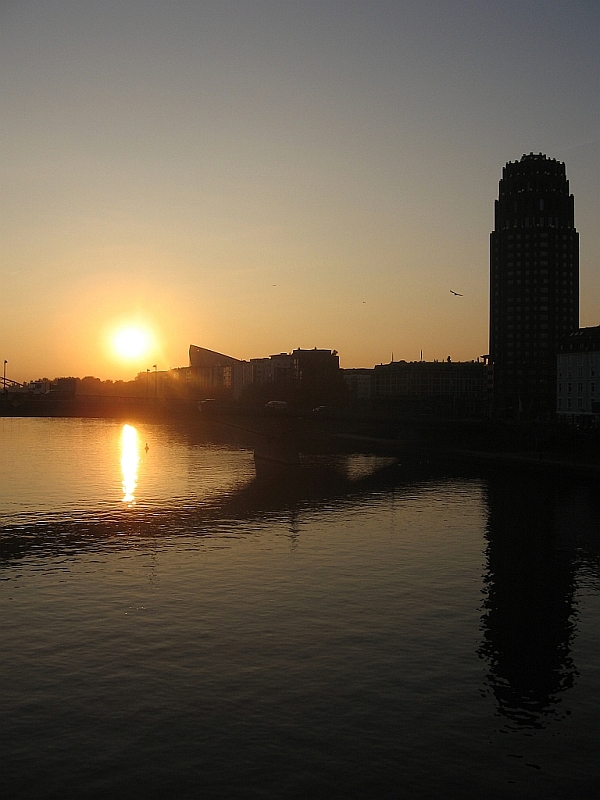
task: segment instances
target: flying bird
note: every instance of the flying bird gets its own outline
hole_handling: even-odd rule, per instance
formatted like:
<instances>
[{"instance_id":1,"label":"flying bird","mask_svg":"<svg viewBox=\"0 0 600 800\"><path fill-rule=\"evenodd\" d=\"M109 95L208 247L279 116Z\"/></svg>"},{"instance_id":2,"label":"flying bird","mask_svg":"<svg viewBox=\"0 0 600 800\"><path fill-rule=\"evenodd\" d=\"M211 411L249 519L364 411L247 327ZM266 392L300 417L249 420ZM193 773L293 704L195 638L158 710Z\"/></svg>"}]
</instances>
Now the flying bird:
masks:
<instances>
[{"instance_id":1,"label":"flying bird","mask_svg":"<svg viewBox=\"0 0 600 800\"><path fill-rule=\"evenodd\" d=\"M450 290L451 293L456 296L462 296L460 297L464 296L460 293L458 293L452 290Z\"/></svg>"}]
</instances>

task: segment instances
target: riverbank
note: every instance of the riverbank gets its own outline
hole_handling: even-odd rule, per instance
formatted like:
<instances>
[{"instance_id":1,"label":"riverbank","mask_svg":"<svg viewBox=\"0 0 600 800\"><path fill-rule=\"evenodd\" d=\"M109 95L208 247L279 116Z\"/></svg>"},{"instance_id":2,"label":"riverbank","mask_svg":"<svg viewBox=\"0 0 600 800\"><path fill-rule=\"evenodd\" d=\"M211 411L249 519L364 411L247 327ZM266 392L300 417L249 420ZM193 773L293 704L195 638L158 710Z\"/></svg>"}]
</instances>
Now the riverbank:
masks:
<instances>
[{"instance_id":1,"label":"riverbank","mask_svg":"<svg viewBox=\"0 0 600 800\"><path fill-rule=\"evenodd\" d=\"M242 430L259 438L293 444L300 452L317 452L354 451L394 456L402 460L426 459L443 461L479 463L504 468L517 466L537 470L600 473L600 431L579 429L547 422L522 422L482 419L447 419L359 414L347 411L330 413L294 412L274 413L261 406L219 405L201 414L195 401L170 399L92 396L65 396L58 393L35 396L8 393L0 396L0 417L68 417L114 419L132 423L143 422L189 426L215 426L224 431Z\"/></svg>"}]
</instances>

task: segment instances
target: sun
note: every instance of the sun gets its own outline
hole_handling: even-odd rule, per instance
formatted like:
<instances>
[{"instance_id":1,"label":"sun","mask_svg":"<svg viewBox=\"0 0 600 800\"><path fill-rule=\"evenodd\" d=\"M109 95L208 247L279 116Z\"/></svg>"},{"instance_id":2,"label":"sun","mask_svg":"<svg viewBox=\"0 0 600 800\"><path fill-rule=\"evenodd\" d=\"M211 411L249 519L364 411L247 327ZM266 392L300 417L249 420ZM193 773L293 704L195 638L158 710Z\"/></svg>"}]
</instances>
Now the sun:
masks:
<instances>
[{"instance_id":1,"label":"sun","mask_svg":"<svg viewBox=\"0 0 600 800\"><path fill-rule=\"evenodd\" d=\"M114 334L113 341L113 347L118 356L124 359L131 360L139 358L143 356L150 350L151 340L149 333L142 328L137 326L128 326L120 329Z\"/></svg>"}]
</instances>

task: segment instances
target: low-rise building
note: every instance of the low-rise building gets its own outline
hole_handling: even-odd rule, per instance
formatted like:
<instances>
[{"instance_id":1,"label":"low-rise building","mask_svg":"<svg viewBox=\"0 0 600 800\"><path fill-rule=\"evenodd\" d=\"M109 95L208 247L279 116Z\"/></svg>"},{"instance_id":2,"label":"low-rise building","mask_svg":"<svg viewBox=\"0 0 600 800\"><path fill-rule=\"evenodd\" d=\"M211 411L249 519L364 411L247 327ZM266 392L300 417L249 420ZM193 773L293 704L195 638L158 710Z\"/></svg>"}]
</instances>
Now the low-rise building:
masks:
<instances>
[{"instance_id":1,"label":"low-rise building","mask_svg":"<svg viewBox=\"0 0 600 800\"><path fill-rule=\"evenodd\" d=\"M318 382L335 380L339 375L339 357L336 351L315 348L310 350L305 350L297 348L291 353L280 353L264 358L252 359L248 362L244 362L244 384L260 384L273 383L281 385L288 385L294 382Z\"/></svg>"},{"instance_id":2,"label":"low-rise building","mask_svg":"<svg viewBox=\"0 0 600 800\"><path fill-rule=\"evenodd\" d=\"M456 362L449 361L411 362L400 361L375 366L373 375L374 393L376 397L416 396L421 397L448 396L453 397L479 397L484 394L487 380L486 366L482 361Z\"/></svg>"},{"instance_id":3,"label":"low-rise building","mask_svg":"<svg viewBox=\"0 0 600 800\"><path fill-rule=\"evenodd\" d=\"M244 362L233 357L191 344L189 350L189 367L176 368L169 370L169 377L175 387L179 384L187 390L193 396L201 395L237 398L242 390L244 375Z\"/></svg>"},{"instance_id":4,"label":"low-rise building","mask_svg":"<svg viewBox=\"0 0 600 800\"><path fill-rule=\"evenodd\" d=\"M585 426L598 426L600 419L600 326L579 329L564 338L557 356L557 376L556 411L558 418L568 423Z\"/></svg>"},{"instance_id":5,"label":"low-rise building","mask_svg":"<svg viewBox=\"0 0 600 800\"><path fill-rule=\"evenodd\" d=\"M352 369L346 369L342 370L344 380L348 388L350 399L351 401L362 402L370 400L372 395L373 369L363 368L356 368Z\"/></svg>"},{"instance_id":6,"label":"low-rise building","mask_svg":"<svg viewBox=\"0 0 600 800\"><path fill-rule=\"evenodd\" d=\"M373 399L379 403L392 403L414 413L437 414L451 414L458 413L466 415L481 414L485 412L485 405L487 378L487 367L483 361L453 362L449 360L428 362L423 361L411 362L401 361L377 365L373 371Z\"/></svg>"},{"instance_id":7,"label":"low-rise building","mask_svg":"<svg viewBox=\"0 0 600 800\"><path fill-rule=\"evenodd\" d=\"M171 369L168 374L170 383L169 394L175 395L228 397L234 399L239 398L244 388L248 396L254 396L258 387L271 387L278 392L296 391L299 386L316 386L336 382L339 377L339 358L336 351L317 349L307 350L297 349L290 353L280 353L244 361L195 345L189 345L189 367Z\"/></svg>"},{"instance_id":8,"label":"low-rise building","mask_svg":"<svg viewBox=\"0 0 600 800\"><path fill-rule=\"evenodd\" d=\"M293 360L292 356L286 353L280 353L266 357L250 359L250 362L244 362L243 371L243 379L244 385L253 384L280 383L285 384L290 383L293 377Z\"/></svg>"},{"instance_id":9,"label":"low-rise building","mask_svg":"<svg viewBox=\"0 0 600 800\"><path fill-rule=\"evenodd\" d=\"M306 407L322 405L342 405L346 399L346 389L342 380L337 351L314 348L310 350L298 348L289 353L279 353L260 359L253 359L243 364L244 388L244 397L247 402L257 403L273 400L289 402L299 407Z\"/></svg>"},{"instance_id":10,"label":"low-rise building","mask_svg":"<svg viewBox=\"0 0 600 800\"><path fill-rule=\"evenodd\" d=\"M339 357L336 350L317 349L316 347L311 350L296 349L292 352L293 366L293 375L295 381L302 382L310 381L315 382L325 382L336 380L339 376Z\"/></svg>"}]
</instances>

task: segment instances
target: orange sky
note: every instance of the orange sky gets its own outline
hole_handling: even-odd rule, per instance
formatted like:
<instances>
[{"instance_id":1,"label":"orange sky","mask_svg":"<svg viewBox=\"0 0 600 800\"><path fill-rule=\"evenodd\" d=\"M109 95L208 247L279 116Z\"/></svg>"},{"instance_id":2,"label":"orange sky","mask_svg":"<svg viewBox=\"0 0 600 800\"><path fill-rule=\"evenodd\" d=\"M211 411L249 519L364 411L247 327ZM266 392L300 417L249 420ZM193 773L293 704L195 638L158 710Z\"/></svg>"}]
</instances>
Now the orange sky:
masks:
<instances>
[{"instance_id":1,"label":"orange sky","mask_svg":"<svg viewBox=\"0 0 600 800\"><path fill-rule=\"evenodd\" d=\"M342 367L370 366L395 359L473 359L487 352L489 236L503 163L532 150L565 161L575 200L576 222L581 238L581 325L600 323L599 154L597 71L598 4L534 1L505 15L501 3L380 2L210 2L191 4L132 1L97 3L52 1L0 6L0 64L4 78L0 262L0 358L8 359L8 376L18 380L67 375L129 378L156 363L160 369L185 365L190 342L244 359L315 346L339 350ZM139 359L120 360L109 342L116 326L140 323L153 332L155 345Z\"/></svg>"}]
</instances>

